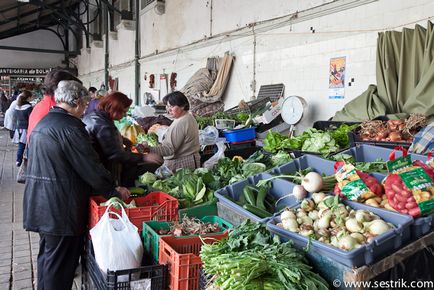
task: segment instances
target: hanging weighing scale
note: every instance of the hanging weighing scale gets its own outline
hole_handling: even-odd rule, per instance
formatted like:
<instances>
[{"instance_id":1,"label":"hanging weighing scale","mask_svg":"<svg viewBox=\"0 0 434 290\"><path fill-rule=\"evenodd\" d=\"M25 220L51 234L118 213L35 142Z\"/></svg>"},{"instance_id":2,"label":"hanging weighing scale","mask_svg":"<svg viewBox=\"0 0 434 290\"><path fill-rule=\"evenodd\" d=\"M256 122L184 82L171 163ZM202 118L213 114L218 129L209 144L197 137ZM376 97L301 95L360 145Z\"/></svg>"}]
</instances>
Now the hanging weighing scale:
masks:
<instances>
[{"instance_id":1,"label":"hanging weighing scale","mask_svg":"<svg viewBox=\"0 0 434 290\"><path fill-rule=\"evenodd\" d=\"M301 97L297 96L290 96L286 97L282 104L281 112L281 116L284 122L290 125L289 133L289 137L292 137L293 133L294 133L295 125L302 119L304 110L307 106L307 102Z\"/></svg>"}]
</instances>

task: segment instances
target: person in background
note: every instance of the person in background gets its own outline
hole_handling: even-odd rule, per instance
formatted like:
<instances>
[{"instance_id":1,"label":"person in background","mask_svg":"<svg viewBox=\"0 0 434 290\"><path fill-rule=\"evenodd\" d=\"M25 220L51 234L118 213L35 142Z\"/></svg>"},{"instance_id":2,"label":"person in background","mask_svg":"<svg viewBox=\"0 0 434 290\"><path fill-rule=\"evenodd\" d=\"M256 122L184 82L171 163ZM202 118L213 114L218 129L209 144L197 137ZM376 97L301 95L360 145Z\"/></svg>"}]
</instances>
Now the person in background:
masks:
<instances>
[{"instance_id":1,"label":"person in background","mask_svg":"<svg viewBox=\"0 0 434 290\"><path fill-rule=\"evenodd\" d=\"M4 120L4 127L9 130L10 138L13 139L14 133L15 135L16 123L16 115L15 110L17 102L17 100L14 100L9 107L5 113Z\"/></svg>"},{"instance_id":2,"label":"person in background","mask_svg":"<svg viewBox=\"0 0 434 290\"><path fill-rule=\"evenodd\" d=\"M116 187L110 173L101 163L90 141L84 124L80 119L86 107L89 98L87 91L78 81L60 81L55 92L55 100L57 104L50 111L35 127L30 137L29 150L30 157L28 162L23 202L23 225L25 230L39 233L40 238L37 262L38 288L46 290L71 289L76 268L83 248L88 219L88 201L92 192L103 194L107 197L116 196L126 200L130 194L126 188Z\"/></svg>"},{"instance_id":3,"label":"person in background","mask_svg":"<svg viewBox=\"0 0 434 290\"><path fill-rule=\"evenodd\" d=\"M6 112L9 107L9 100L6 95L5 92L2 91L0 94L0 112L4 114Z\"/></svg>"},{"instance_id":4,"label":"person in background","mask_svg":"<svg viewBox=\"0 0 434 290\"><path fill-rule=\"evenodd\" d=\"M152 153L156 153L162 155L165 159L164 163L173 173L179 168L189 168L194 169L200 167L200 157L199 130L198 125L195 119L189 111L189 104L188 100L184 94L178 91L175 91L162 98L168 112L174 119L173 123L169 127L164 136L163 143L155 147L150 147L149 150Z\"/></svg>"},{"instance_id":5,"label":"person in background","mask_svg":"<svg viewBox=\"0 0 434 290\"><path fill-rule=\"evenodd\" d=\"M114 120L120 120L125 116L132 102L126 95L120 92L112 92L103 98L98 105L96 110L85 116L83 119L95 149L98 153L104 165L112 174L115 179L123 186L130 187L135 185L136 178L148 171L153 173L163 162L161 156L156 154L148 154L132 153L130 150L132 143L127 139L122 137L119 131L114 124Z\"/></svg>"},{"instance_id":6,"label":"person in background","mask_svg":"<svg viewBox=\"0 0 434 290\"><path fill-rule=\"evenodd\" d=\"M29 137L33 129L36 125L44 116L48 114L50 108L56 105L54 98L54 92L57 87L58 83L62 80L74 80L80 83L82 83L81 81L70 73L66 71L58 69L54 69L49 72L45 78L44 83L44 96L42 100L37 104L35 106L30 116L29 121L29 125L27 130L27 134Z\"/></svg>"},{"instance_id":7,"label":"person in background","mask_svg":"<svg viewBox=\"0 0 434 290\"><path fill-rule=\"evenodd\" d=\"M19 168L23 160L23 157L27 141L27 130L29 122L29 117L31 113L33 108L30 102L32 98L32 92L25 90L18 96L15 109L16 125L14 134L12 142L18 144L18 147L16 157L16 164Z\"/></svg>"},{"instance_id":8,"label":"person in background","mask_svg":"<svg viewBox=\"0 0 434 290\"><path fill-rule=\"evenodd\" d=\"M100 99L107 93L103 90L100 90L96 91L96 88L92 87L88 89L91 90L91 89L95 91L93 92L95 93L91 94L91 98L92 98L87 107L85 113L85 115L87 115L92 112L96 110L97 106L100 101Z\"/></svg>"}]
</instances>

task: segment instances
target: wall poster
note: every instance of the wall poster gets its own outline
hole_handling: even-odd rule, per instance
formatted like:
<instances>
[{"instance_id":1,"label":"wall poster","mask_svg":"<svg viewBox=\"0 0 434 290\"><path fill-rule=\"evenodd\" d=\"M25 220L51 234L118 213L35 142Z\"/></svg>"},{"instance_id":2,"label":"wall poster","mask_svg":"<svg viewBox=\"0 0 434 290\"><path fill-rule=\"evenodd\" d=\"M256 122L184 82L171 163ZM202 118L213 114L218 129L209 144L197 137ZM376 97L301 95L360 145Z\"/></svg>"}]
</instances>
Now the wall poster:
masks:
<instances>
[{"instance_id":1,"label":"wall poster","mask_svg":"<svg viewBox=\"0 0 434 290\"><path fill-rule=\"evenodd\" d=\"M343 99L345 95L345 79L346 61L346 57L340 57L336 58L330 58L329 77L329 99Z\"/></svg>"}]
</instances>

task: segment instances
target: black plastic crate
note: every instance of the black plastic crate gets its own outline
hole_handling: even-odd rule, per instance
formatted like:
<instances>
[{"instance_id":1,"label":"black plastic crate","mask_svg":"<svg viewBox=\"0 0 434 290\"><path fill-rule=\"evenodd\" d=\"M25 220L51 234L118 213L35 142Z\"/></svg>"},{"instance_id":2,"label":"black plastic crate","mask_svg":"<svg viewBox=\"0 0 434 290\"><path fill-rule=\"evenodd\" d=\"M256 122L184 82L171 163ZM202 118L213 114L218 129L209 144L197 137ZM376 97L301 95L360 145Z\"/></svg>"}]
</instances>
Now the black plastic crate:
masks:
<instances>
[{"instance_id":1,"label":"black plastic crate","mask_svg":"<svg viewBox=\"0 0 434 290\"><path fill-rule=\"evenodd\" d=\"M232 158L235 156L240 156L245 159L249 157L254 153L259 150L261 150L261 147L257 147L254 141L249 143L241 144L233 144L229 145L232 147L226 149L224 153L225 157ZM216 153L216 151L213 153L204 154L202 153L200 154L201 158L201 162L202 164L210 158ZM240 145L245 145L243 146Z\"/></svg>"},{"instance_id":2,"label":"black plastic crate","mask_svg":"<svg viewBox=\"0 0 434 290\"><path fill-rule=\"evenodd\" d=\"M363 145L363 144L367 145L371 145L378 146L386 148L393 149L397 146L400 146L406 149L410 147L412 143L402 142L395 142L377 141L373 140L365 141L361 140L360 136L359 135L360 127L359 127L348 133L349 138L350 142L350 146L353 147L357 145Z\"/></svg>"},{"instance_id":3,"label":"black plastic crate","mask_svg":"<svg viewBox=\"0 0 434 290\"><path fill-rule=\"evenodd\" d=\"M87 274L90 278L89 284L94 284L92 289L103 290L131 290L131 283L145 283L143 279L151 279L151 290L168 289L168 272L166 265L147 265L136 268L114 271L110 271L106 274L101 271L95 259L92 243L90 240L87 245L86 254L84 258ZM145 255L141 265L145 265L147 261ZM124 281L126 276L128 278ZM122 279L118 279L121 277L122 275Z\"/></svg>"},{"instance_id":4,"label":"black plastic crate","mask_svg":"<svg viewBox=\"0 0 434 290\"><path fill-rule=\"evenodd\" d=\"M206 290L210 283L213 277L213 275L206 274L203 269L200 269L199 282L199 290Z\"/></svg>"},{"instance_id":5,"label":"black plastic crate","mask_svg":"<svg viewBox=\"0 0 434 290\"><path fill-rule=\"evenodd\" d=\"M360 122L354 122L334 121L317 121L313 123L313 128L320 130L327 131L334 130L336 129L343 124L350 125L360 124ZM313 152L298 150L297 150L290 149L286 151L293 154L295 158L297 158L303 155L308 154L312 155L323 156L323 154L317 152ZM339 148L336 152L332 152L325 156L328 157L338 154L343 151L348 149L350 147L353 147L350 136L348 135L350 143L349 147L344 148ZM351 132L347 133L350 134Z\"/></svg>"}]
</instances>

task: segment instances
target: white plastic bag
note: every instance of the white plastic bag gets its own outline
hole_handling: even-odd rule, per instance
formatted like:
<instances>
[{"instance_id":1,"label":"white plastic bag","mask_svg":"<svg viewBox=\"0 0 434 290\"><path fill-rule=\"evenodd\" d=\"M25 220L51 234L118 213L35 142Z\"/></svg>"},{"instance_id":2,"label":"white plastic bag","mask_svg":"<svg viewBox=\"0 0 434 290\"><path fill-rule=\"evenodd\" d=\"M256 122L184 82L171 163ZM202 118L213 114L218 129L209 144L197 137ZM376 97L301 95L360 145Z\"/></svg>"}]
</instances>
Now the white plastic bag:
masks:
<instances>
[{"instance_id":1,"label":"white plastic bag","mask_svg":"<svg viewBox=\"0 0 434 290\"><path fill-rule=\"evenodd\" d=\"M140 267L144 251L142 242L136 226L130 222L123 207L122 210L122 216L109 210L112 206L109 206L97 224L90 230L96 261L100 268L105 272L109 270L115 271L116 270L128 269ZM116 216L119 219L111 218L110 216L111 214ZM126 277L120 277L120 280L128 279L127 274Z\"/></svg>"},{"instance_id":2,"label":"white plastic bag","mask_svg":"<svg viewBox=\"0 0 434 290\"><path fill-rule=\"evenodd\" d=\"M217 142L216 145L218 149L217 151L211 158L204 162L203 167L208 169L212 169L218 162L218 160L224 157L225 157L224 152L226 150L226 146L224 142L220 141L221 142Z\"/></svg>"},{"instance_id":3,"label":"white plastic bag","mask_svg":"<svg viewBox=\"0 0 434 290\"><path fill-rule=\"evenodd\" d=\"M202 130L199 130L199 142L201 146L204 146L217 144L217 141L219 137L219 133L217 129L215 127L211 126L208 126Z\"/></svg>"}]
</instances>

